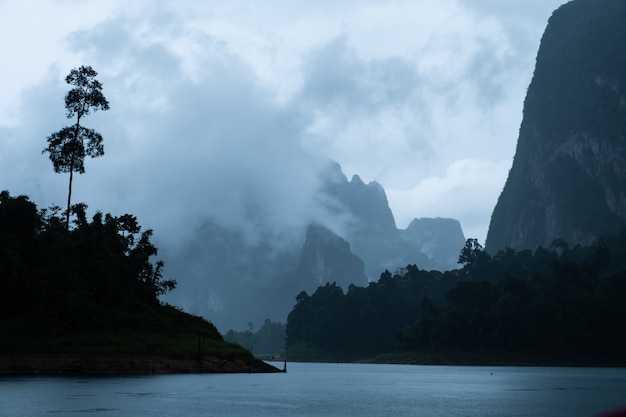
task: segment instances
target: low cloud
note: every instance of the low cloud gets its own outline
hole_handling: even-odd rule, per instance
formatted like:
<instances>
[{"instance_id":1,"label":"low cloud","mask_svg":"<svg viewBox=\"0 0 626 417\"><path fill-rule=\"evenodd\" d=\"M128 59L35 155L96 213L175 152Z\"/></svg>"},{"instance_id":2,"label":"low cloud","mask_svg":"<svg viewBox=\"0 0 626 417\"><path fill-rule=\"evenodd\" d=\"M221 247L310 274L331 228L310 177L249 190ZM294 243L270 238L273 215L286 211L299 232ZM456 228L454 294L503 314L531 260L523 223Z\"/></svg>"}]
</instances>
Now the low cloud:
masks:
<instances>
[{"instance_id":1,"label":"low cloud","mask_svg":"<svg viewBox=\"0 0 626 417\"><path fill-rule=\"evenodd\" d=\"M0 5L0 45L10 66L0 99L0 188L15 194L27 194L42 207L65 204L68 176L55 174L47 157L41 154L47 136L72 122L64 117L65 76L73 66L90 65L96 69L112 110L92 114L83 121L104 136L105 156L86 161L86 174L74 177L73 202L85 201L92 211L137 214L141 225L155 229L155 242L166 260L200 240L198 233L210 221L226 229L245 232L245 244L253 245L266 238L275 246L294 244L308 222L323 223L341 234L349 218L329 214L332 204L317 193L321 173L330 158L340 163L349 179L355 173L367 182L376 180L384 186L398 225L404 227L413 217L452 217L460 220L466 236L484 240L489 219L510 167L521 119L524 95L531 78L539 40L551 11L563 2L556 0L499 2L455 0L325 2L321 5L304 2L207 2L184 1L153 6L152 2L95 1L77 5L42 0L40 8L31 12L24 2L8 1ZM44 32L31 32L32 40L20 26L6 22L8 16L24 16L37 13L32 22L50 21ZM206 303L212 309L227 309L218 291L207 292ZM187 265L186 273L206 275L203 263L197 259ZM18 49L10 40L21 39Z\"/></svg>"},{"instance_id":2,"label":"low cloud","mask_svg":"<svg viewBox=\"0 0 626 417\"><path fill-rule=\"evenodd\" d=\"M431 177L422 181L414 187L409 189L399 189L388 187L387 192L391 204L399 209L394 213L399 227L406 227L414 217L413 211L416 206L420 213L424 213L423 217L446 217L458 219L463 219L462 224L465 236L475 238L482 242L486 240L486 232L482 225L489 221L493 207L491 202L496 201L503 187L511 162L507 160L496 163L485 160L466 159L454 161L446 170L443 177ZM411 208L406 211L401 208Z\"/></svg>"}]
</instances>

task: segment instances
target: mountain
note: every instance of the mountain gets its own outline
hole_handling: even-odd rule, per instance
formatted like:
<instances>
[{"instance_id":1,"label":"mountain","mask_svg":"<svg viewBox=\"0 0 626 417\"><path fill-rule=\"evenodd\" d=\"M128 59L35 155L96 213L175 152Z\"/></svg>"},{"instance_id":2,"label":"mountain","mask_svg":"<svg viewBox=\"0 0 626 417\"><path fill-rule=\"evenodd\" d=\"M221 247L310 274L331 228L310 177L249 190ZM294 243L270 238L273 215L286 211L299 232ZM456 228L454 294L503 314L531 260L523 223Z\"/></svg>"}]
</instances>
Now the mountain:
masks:
<instances>
[{"instance_id":1,"label":"mountain","mask_svg":"<svg viewBox=\"0 0 626 417\"><path fill-rule=\"evenodd\" d=\"M377 280L384 270L392 271L399 267L403 267L409 264L416 264L419 268L429 270L450 270L458 267L457 261L459 253L465 242L460 223L453 219L414 219L406 230L397 228L383 187L375 181L365 184L358 175L354 175L349 182L338 164L334 163L328 167L323 192L340 206L339 212L349 213L350 217L344 231L344 238L349 241L353 252L365 261L365 270L369 280Z\"/></svg>"},{"instance_id":2,"label":"mountain","mask_svg":"<svg viewBox=\"0 0 626 417\"><path fill-rule=\"evenodd\" d=\"M287 234L279 234L263 219L264 213L250 205L248 224L253 226L253 233L244 226L235 231L208 219L196 229L193 238L179 248L179 253L166 260L168 273L179 281L177 290L168 296L166 301L208 318L224 331L231 329L241 330L267 319L284 322L295 301L295 297L302 291L313 292L319 286L335 282L347 292L349 285L365 286L372 280L376 281L385 270L394 271L413 263L421 269L451 270L458 267L458 255L465 243L460 224L454 219L415 219L405 231L397 228L383 187L376 182L364 183L356 174L349 182L338 163L330 163L321 175L319 189L313 200L319 215L317 220Z\"/></svg>"},{"instance_id":3,"label":"mountain","mask_svg":"<svg viewBox=\"0 0 626 417\"><path fill-rule=\"evenodd\" d=\"M456 250L463 247L465 243L465 239L460 222L456 219L444 218L416 218L409 225L407 229L399 230L399 236L409 245L416 248L432 262L435 262L440 266L432 269L443 270L449 270L457 267L460 250Z\"/></svg>"},{"instance_id":4,"label":"mountain","mask_svg":"<svg viewBox=\"0 0 626 417\"><path fill-rule=\"evenodd\" d=\"M515 156L508 178L492 215L485 247L491 254L508 247L518 250L549 246L557 237L571 244L587 245L601 235L615 232L626 220L626 60L626 3L622 0L574 0L558 8L550 18L539 48L534 75L527 93Z\"/></svg>"},{"instance_id":5,"label":"mountain","mask_svg":"<svg viewBox=\"0 0 626 417\"><path fill-rule=\"evenodd\" d=\"M335 282L346 289L351 284L366 286L368 281L364 271L364 261L352 252L349 243L325 227L314 224L308 227L306 238L301 251L300 259L295 278L301 282L301 290L312 292L319 286L329 282Z\"/></svg>"}]
</instances>

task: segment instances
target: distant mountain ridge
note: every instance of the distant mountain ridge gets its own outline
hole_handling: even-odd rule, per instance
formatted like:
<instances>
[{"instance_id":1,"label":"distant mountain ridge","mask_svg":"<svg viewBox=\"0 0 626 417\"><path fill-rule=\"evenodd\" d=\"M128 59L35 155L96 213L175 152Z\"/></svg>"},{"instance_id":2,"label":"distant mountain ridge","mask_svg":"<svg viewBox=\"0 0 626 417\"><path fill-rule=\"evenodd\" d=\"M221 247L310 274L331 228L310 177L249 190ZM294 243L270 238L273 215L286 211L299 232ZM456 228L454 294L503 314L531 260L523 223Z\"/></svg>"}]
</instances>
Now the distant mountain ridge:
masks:
<instances>
[{"instance_id":1,"label":"distant mountain ridge","mask_svg":"<svg viewBox=\"0 0 626 417\"><path fill-rule=\"evenodd\" d=\"M338 163L330 163L323 174L317 199L332 219L328 223L311 223L302 233L302 237L279 247L271 243L276 240L269 229L255 242L248 242L242 232L231 230L209 221L197 230L194 238L182 252L184 256L168 261L168 271L178 279L178 288L167 300L181 306L188 311L205 316L224 330L233 329L242 330L248 322L261 322L266 318L283 322L294 303L296 295L302 291L312 292L320 285L335 282L346 290L351 285L366 286L369 280L377 280L386 269L392 271L414 263L421 269L447 270L457 268L458 255L465 242L460 223L453 219L415 219L406 230L398 230L384 190L377 182L364 183L356 174L349 182ZM332 220L341 226L334 226Z\"/></svg>"},{"instance_id":2,"label":"distant mountain ridge","mask_svg":"<svg viewBox=\"0 0 626 417\"><path fill-rule=\"evenodd\" d=\"M364 260L366 273L370 280L377 280L382 272L386 269L391 271L409 264L416 264L422 269L447 270L457 268L458 255L465 242L461 226L457 220L440 218L430 219L414 219L407 230L398 230L383 187L375 181L365 184L358 175L354 175L349 182L337 163L329 165L329 176L332 180L327 182L324 192L342 205L343 211L352 214L352 219L345 233L353 252Z\"/></svg>"},{"instance_id":3,"label":"distant mountain ridge","mask_svg":"<svg viewBox=\"0 0 626 417\"><path fill-rule=\"evenodd\" d=\"M550 19L539 48L534 76L528 89L515 157L505 186L493 212L486 241L486 248L491 254L508 247L518 250L549 246L557 237L571 244L587 245L599 236L616 232L626 221L626 56L626 2L619 0L574 0L558 8Z\"/></svg>"}]
</instances>

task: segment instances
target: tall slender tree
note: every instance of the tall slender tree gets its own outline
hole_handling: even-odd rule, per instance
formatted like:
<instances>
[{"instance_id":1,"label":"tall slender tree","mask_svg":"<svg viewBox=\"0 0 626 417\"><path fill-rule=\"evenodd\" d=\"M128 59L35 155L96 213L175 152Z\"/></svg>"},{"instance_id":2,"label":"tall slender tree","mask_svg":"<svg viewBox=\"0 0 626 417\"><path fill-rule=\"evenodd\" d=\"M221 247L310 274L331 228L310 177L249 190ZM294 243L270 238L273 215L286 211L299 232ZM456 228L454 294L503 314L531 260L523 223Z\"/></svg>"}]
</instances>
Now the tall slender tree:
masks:
<instances>
[{"instance_id":1,"label":"tall slender tree","mask_svg":"<svg viewBox=\"0 0 626 417\"><path fill-rule=\"evenodd\" d=\"M71 126L67 126L47 138L48 145L41 153L48 153L56 173L70 173L66 217L66 228L69 228L69 220L73 177L73 173L77 172L81 174L85 172L84 163L85 156L96 157L104 155L103 139L101 135L93 129L89 129L81 125L82 119L92 111L103 110L109 110L109 103L102 93L102 84L94 78L99 74L90 66L81 66L79 69L73 68L65 80L72 88L65 97L66 117L70 119L76 117L76 123Z\"/></svg>"}]
</instances>

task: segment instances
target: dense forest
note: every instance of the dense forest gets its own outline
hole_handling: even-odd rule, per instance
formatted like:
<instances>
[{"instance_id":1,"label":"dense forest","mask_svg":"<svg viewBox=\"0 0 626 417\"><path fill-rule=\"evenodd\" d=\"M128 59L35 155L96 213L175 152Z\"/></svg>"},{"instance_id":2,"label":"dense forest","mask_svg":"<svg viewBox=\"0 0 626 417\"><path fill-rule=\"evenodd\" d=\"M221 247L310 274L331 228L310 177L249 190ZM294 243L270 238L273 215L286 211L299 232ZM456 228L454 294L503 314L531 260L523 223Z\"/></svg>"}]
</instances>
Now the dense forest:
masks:
<instances>
[{"instance_id":1,"label":"dense forest","mask_svg":"<svg viewBox=\"0 0 626 417\"><path fill-rule=\"evenodd\" d=\"M151 257L157 254L157 248L150 242L151 230L142 231L135 217L129 214L117 217L96 213L90 222L86 216L84 203L72 206L73 227L68 230L59 207L38 211L36 205L23 196L11 197L6 190L0 194L0 284L3 290L0 296L0 317L5 318L26 314L43 314L55 316L74 326L96 325L101 321L110 319L112 311L126 311L159 305L158 296L175 287L175 281L162 279L162 262L151 263Z\"/></svg>"},{"instance_id":2,"label":"dense forest","mask_svg":"<svg viewBox=\"0 0 626 417\"><path fill-rule=\"evenodd\" d=\"M25 196L11 196L7 190L0 193L0 324L0 354L50 353L155 354L194 359L199 353L251 359L250 351L226 342L212 323L160 302L159 296L175 287L176 281L163 278L163 261L152 261L158 250L150 241L152 230L143 230L134 215L114 216L98 212L88 221L85 204L76 204L71 207L71 225L66 228L66 214L58 207L40 210Z\"/></svg>"},{"instance_id":3,"label":"dense forest","mask_svg":"<svg viewBox=\"0 0 626 417\"><path fill-rule=\"evenodd\" d=\"M345 294L335 283L319 287L312 296L302 291L296 298L296 304L286 320L287 352L290 358L334 360L357 360L395 352L396 360L402 353L413 361L444 360L457 361L462 357L473 363L499 360L510 363L626 363L626 335L623 330L626 321L626 228L618 234L600 239L588 247L570 247L562 240L555 240L551 247L528 251L502 250L492 257L473 238L468 240L459 257L462 268L448 272L424 271L412 264L393 273L385 271L377 282L372 282L366 287L351 286Z\"/></svg>"},{"instance_id":4,"label":"dense forest","mask_svg":"<svg viewBox=\"0 0 626 417\"><path fill-rule=\"evenodd\" d=\"M551 247L528 251L502 250L491 258L473 238L468 240L459 257L462 268L446 272L420 270L415 264L384 274L366 287L350 286L346 293L334 283L320 287L311 295L301 291L286 323L286 348L290 359L357 360L395 352L412 352L413 358L437 355L452 357L460 353L472 355L470 360L497 358L510 362L626 364L626 304L626 228L616 235L597 240L593 245L571 247L557 239ZM175 287L175 282L162 277L163 262L152 260L158 249L150 242L151 230L143 230L133 215L114 216L97 212L88 220L84 203L72 205L71 228L66 228L64 212L58 207L40 210L25 196L12 196L6 190L0 193L0 344L1 352L34 352L77 348L66 343L91 344L93 349L102 349L103 341L121 351L162 348L163 340L140 341L140 333L165 334L173 340L185 339L187 354L194 353L200 336L222 342L222 337L210 323L160 303L159 296ZM267 336L236 341L273 354L279 350L275 345L261 346L261 340L278 340L283 326L267 320L258 332Z\"/></svg>"}]
</instances>

